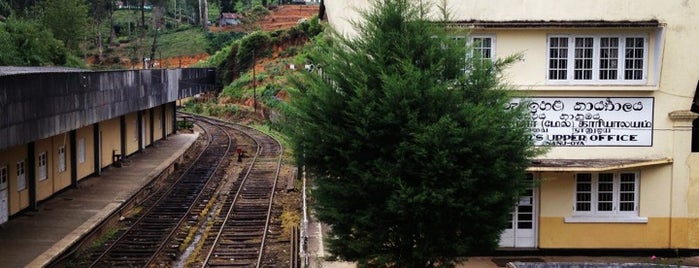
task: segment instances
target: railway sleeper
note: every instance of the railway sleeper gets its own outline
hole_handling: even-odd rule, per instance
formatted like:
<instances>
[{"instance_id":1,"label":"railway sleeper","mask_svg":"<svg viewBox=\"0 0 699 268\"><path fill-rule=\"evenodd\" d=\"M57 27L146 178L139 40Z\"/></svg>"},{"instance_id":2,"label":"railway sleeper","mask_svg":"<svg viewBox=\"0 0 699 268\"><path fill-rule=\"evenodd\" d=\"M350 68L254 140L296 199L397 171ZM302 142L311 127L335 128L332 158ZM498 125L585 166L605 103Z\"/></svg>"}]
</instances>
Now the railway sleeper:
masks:
<instances>
[{"instance_id":1,"label":"railway sleeper","mask_svg":"<svg viewBox=\"0 0 699 268\"><path fill-rule=\"evenodd\" d=\"M267 216L266 212L254 211L256 212L238 212L232 215L231 216L232 219L237 220L258 220L262 219L263 220L267 218Z\"/></svg>"},{"instance_id":2,"label":"railway sleeper","mask_svg":"<svg viewBox=\"0 0 699 268\"><path fill-rule=\"evenodd\" d=\"M211 263L207 264L207 267L250 267L254 265L254 262L236 263L231 263L227 262L219 263L221 262L217 263Z\"/></svg>"}]
</instances>

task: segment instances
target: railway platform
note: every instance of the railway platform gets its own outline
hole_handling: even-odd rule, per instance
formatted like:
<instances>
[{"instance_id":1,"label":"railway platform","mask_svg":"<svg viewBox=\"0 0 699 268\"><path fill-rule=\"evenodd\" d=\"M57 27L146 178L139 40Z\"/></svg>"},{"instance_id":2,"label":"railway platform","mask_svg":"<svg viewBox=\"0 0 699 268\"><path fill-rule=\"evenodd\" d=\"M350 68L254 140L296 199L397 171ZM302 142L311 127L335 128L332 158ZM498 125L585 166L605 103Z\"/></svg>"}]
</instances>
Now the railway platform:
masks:
<instances>
[{"instance_id":1,"label":"railway platform","mask_svg":"<svg viewBox=\"0 0 699 268\"><path fill-rule=\"evenodd\" d=\"M111 214L118 210L123 203L176 162L196 141L198 134L179 133L170 136L165 140L158 141L144 151L128 157L129 163L119 168L111 167L102 170L101 174L81 180L76 188L70 188L40 203L36 211L26 211L14 217L0 227L0 267L44 267L75 243Z\"/></svg>"}]
</instances>

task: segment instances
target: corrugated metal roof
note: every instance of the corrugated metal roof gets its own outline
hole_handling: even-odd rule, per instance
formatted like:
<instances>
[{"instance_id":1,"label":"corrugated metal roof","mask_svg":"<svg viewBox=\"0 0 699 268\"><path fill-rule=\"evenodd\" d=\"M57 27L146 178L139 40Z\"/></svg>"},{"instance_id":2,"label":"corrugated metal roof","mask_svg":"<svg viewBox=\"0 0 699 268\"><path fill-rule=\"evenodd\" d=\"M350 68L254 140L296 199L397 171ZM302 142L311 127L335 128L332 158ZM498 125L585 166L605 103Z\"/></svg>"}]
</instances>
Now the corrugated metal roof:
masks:
<instances>
[{"instance_id":1,"label":"corrugated metal roof","mask_svg":"<svg viewBox=\"0 0 699 268\"><path fill-rule=\"evenodd\" d=\"M67 67L57 67L53 66L47 67L34 67L12 66L0 66L0 76L5 76L22 74L33 73L58 73L81 72L91 72L91 70L75 68Z\"/></svg>"}]
</instances>

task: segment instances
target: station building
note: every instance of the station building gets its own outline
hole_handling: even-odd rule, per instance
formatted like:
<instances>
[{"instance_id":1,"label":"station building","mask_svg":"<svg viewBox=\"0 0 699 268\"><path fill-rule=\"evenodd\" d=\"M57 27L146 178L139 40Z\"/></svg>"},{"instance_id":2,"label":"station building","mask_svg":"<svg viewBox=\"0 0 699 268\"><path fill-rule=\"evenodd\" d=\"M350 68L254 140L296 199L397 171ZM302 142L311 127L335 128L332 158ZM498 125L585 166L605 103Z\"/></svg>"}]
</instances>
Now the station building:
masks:
<instances>
[{"instance_id":1,"label":"station building","mask_svg":"<svg viewBox=\"0 0 699 268\"><path fill-rule=\"evenodd\" d=\"M696 95L699 77L699 54L693 49L699 41L699 2L679 0L657 1L652 0L584 1L465 0L453 1L423 0L435 4L446 2L452 17L449 23L456 37L473 46L487 58L496 58L521 53L523 57L506 71L507 80L521 90L530 102L532 140L538 145L552 147L545 155L533 160L529 170L535 186L514 205L511 224L501 235L500 246L505 248L577 249L699 249L699 100ZM341 35L352 36L357 34L350 21L361 19L356 11L370 9L369 0L325 1L327 20ZM511 105L518 105L521 100L514 99Z\"/></svg>"},{"instance_id":2,"label":"station building","mask_svg":"<svg viewBox=\"0 0 699 268\"><path fill-rule=\"evenodd\" d=\"M176 132L176 100L215 89L215 70L202 68L134 70L122 71L93 71L78 69L54 67L0 67L0 225L12 216L26 210L35 210L39 203L68 188L77 186L80 180L99 174L103 169L124 162L129 156L144 150L156 141L163 139Z\"/></svg>"}]
</instances>

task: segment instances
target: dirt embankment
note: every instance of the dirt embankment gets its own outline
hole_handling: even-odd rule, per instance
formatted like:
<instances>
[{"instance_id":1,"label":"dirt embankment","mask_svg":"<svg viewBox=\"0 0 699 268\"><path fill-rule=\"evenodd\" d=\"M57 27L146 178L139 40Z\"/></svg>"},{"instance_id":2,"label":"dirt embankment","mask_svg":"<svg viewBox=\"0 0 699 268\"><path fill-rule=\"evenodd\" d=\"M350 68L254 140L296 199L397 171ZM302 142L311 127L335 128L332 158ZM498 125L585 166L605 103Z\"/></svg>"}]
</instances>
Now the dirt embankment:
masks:
<instances>
[{"instance_id":1,"label":"dirt embankment","mask_svg":"<svg viewBox=\"0 0 699 268\"><path fill-rule=\"evenodd\" d=\"M309 19L318 14L319 9L319 5L284 5L271 8L269 15L258 21L256 21L252 27L245 27L248 28L259 29L267 31L272 31L282 29L287 29L293 27L305 19ZM199 54L201 55L174 57L163 59L158 62L160 68L175 68L188 67L208 57L208 54ZM242 27L236 27L230 26L221 28L221 27L211 26L210 31L230 31L241 30ZM263 72L260 62L256 68ZM274 50L284 49L278 48Z\"/></svg>"},{"instance_id":2,"label":"dirt embankment","mask_svg":"<svg viewBox=\"0 0 699 268\"><path fill-rule=\"evenodd\" d=\"M252 25L246 25L244 24L232 26L226 26L222 27L212 26L209 28L211 32L222 31L249 31L258 30L271 31L290 28L294 26L304 19L309 19L318 14L319 10L319 5L282 5L280 6L270 7L270 14L258 20L251 22Z\"/></svg>"}]
</instances>

